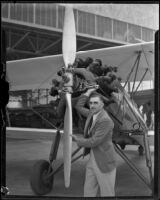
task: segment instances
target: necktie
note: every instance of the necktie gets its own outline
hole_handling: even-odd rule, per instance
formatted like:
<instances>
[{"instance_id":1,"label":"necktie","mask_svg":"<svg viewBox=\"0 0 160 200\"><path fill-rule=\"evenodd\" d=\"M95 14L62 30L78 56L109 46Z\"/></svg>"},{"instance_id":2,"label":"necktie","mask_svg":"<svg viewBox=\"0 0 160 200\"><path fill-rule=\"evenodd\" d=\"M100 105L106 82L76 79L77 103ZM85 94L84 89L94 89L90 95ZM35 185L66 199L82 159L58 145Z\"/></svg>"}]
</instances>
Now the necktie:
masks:
<instances>
[{"instance_id":1,"label":"necktie","mask_svg":"<svg viewBox=\"0 0 160 200\"><path fill-rule=\"evenodd\" d=\"M92 116L89 122L88 128L87 132L86 137L87 138L91 137L90 129L92 125L93 121L93 116ZM84 148L83 157L88 154L90 153L91 148Z\"/></svg>"},{"instance_id":2,"label":"necktie","mask_svg":"<svg viewBox=\"0 0 160 200\"><path fill-rule=\"evenodd\" d=\"M91 136L90 131L91 126L92 127L93 120L93 116L92 116L89 122L87 134L87 138Z\"/></svg>"}]
</instances>

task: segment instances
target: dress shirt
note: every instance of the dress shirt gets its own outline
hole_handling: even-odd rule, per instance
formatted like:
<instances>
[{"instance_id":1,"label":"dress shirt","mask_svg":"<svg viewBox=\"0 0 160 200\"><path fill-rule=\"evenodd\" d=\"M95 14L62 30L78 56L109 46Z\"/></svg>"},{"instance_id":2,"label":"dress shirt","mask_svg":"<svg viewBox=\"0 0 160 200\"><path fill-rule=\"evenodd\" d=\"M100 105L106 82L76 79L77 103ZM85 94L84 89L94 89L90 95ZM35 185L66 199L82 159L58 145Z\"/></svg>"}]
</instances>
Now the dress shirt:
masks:
<instances>
[{"instance_id":1,"label":"dress shirt","mask_svg":"<svg viewBox=\"0 0 160 200\"><path fill-rule=\"evenodd\" d=\"M101 111L99 111L99 112L93 115L93 121L94 123L98 115Z\"/></svg>"}]
</instances>

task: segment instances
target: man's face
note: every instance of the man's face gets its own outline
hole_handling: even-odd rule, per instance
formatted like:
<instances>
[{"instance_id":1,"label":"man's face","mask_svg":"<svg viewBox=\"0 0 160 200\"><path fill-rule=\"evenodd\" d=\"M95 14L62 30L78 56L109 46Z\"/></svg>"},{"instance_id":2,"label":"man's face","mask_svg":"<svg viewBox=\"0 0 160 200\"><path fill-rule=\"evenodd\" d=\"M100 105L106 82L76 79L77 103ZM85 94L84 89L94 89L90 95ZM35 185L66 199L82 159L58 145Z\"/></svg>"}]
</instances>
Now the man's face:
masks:
<instances>
[{"instance_id":1,"label":"man's face","mask_svg":"<svg viewBox=\"0 0 160 200\"><path fill-rule=\"evenodd\" d=\"M98 97L91 97L89 101L89 106L92 113L96 114L97 113L103 108L104 104L101 99L97 96Z\"/></svg>"}]
</instances>

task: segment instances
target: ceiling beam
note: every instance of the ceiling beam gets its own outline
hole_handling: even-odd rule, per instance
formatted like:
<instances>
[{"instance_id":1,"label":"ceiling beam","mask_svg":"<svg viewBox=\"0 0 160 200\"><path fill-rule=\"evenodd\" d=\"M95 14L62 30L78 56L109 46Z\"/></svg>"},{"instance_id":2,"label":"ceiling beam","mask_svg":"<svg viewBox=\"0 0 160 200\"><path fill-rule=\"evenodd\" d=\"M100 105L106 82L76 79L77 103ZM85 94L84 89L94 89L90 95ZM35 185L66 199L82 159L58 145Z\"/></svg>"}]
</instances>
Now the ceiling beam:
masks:
<instances>
[{"instance_id":1,"label":"ceiling beam","mask_svg":"<svg viewBox=\"0 0 160 200\"><path fill-rule=\"evenodd\" d=\"M27 38L29 42L32 47L33 51L35 51L36 53L37 50L30 37L27 37Z\"/></svg>"},{"instance_id":2,"label":"ceiling beam","mask_svg":"<svg viewBox=\"0 0 160 200\"><path fill-rule=\"evenodd\" d=\"M91 45L92 45L92 43L88 43L78 48L77 51L83 50L85 48Z\"/></svg>"},{"instance_id":3,"label":"ceiling beam","mask_svg":"<svg viewBox=\"0 0 160 200\"><path fill-rule=\"evenodd\" d=\"M29 34L31 32L28 32L18 40L12 47L12 49L13 49L19 45Z\"/></svg>"},{"instance_id":4,"label":"ceiling beam","mask_svg":"<svg viewBox=\"0 0 160 200\"><path fill-rule=\"evenodd\" d=\"M52 47L59 43L62 39L61 38L57 40L56 41L49 45L45 48L40 51L37 52L41 52L40 53L48 50Z\"/></svg>"},{"instance_id":5,"label":"ceiling beam","mask_svg":"<svg viewBox=\"0 0 160 200\"><path fill-rule=\"evenodd\" d=\"M46 54L38 52L32 52L28 51L20 50L9 48L7 48L7 54L15 54L13 53L25 54L35 56L46 56L49 54Z\"/></svg>"}]
</instances>

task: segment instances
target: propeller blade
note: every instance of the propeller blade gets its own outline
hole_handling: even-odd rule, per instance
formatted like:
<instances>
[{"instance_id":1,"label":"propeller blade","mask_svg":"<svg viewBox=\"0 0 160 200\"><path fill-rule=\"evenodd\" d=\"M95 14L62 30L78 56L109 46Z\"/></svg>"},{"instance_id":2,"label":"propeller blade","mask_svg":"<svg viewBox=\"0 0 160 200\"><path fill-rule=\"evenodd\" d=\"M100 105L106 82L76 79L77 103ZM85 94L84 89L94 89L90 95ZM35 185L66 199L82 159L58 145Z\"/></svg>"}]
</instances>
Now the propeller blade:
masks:
<instances>
[{"instance_id":1,"label":"propeller blade","mask_svg":"<svg viewBox=\"0 0 160 200\"><path fill-rule=\"evenodd\" d=\"M62 48L63 58L65 66L66 70L67 69L69 64L73 64L75 60L76 52L76 33L74 15L72 6L68 5L67 5L65 9L64 25L63 30ZM67 92L66 93L65 95L66 99L66 108L64 120L64 129L63 148L64 170L64 177L65 187L69 187L70 185L71 162L72 146L72 139L70 135L72 134L72 112L71 97L71 93ZM66 74L70 79L69 83L65 85L66 88L71 89L72 87L73 82L73 78L71 73L66 72Z\"/></svg>"},{"instance_id":2,"label":"propeller blade","mask_svg":"<svg viewBox=\"0 0 160 200\"><path fill-rule=\"evenodd\" d=\"M72 137L69 135L72 134L72 113L71 98L71 94L67 93L66 94L66 108L64 122L64 131L63 144L63 148L64 164L64 175L65 187L69 187L70 185L70 180L71 166L71 162L72 146Z\"/></svg>"},{"instance_id":3,"label":"propeller blade","mask_svg":"<svg viewBox=\"0 0 160 200\"><path fill-rule=\"evenodd\" d=\"M76 34L75 23L73 9L71 5L67 5L65 9L65 13L64 22L63 31L62 48L63 57L64 63L66 68L68 68L68 64L73 64L75 60L76 52Z\"/></svg>"}]
</instances>

